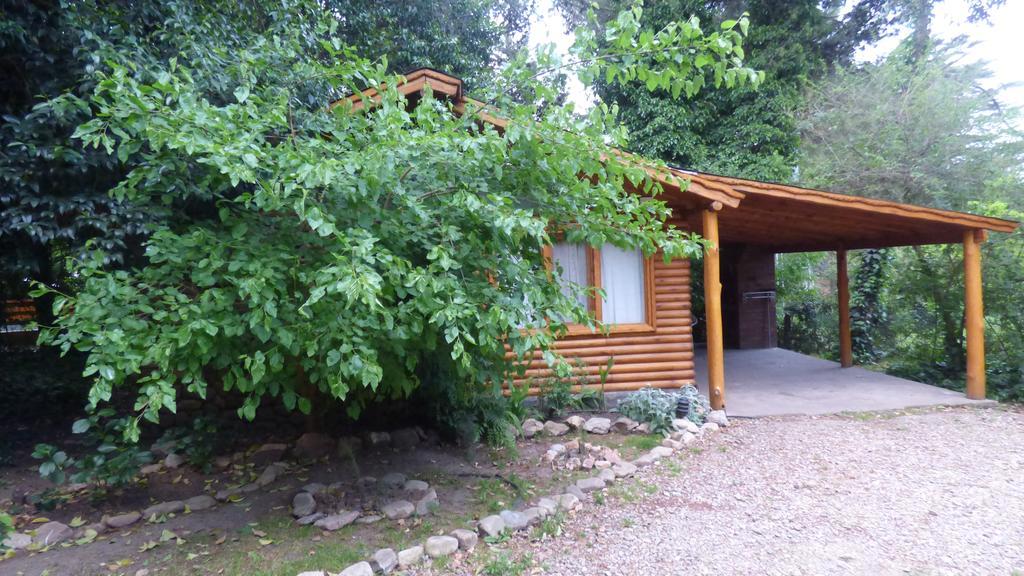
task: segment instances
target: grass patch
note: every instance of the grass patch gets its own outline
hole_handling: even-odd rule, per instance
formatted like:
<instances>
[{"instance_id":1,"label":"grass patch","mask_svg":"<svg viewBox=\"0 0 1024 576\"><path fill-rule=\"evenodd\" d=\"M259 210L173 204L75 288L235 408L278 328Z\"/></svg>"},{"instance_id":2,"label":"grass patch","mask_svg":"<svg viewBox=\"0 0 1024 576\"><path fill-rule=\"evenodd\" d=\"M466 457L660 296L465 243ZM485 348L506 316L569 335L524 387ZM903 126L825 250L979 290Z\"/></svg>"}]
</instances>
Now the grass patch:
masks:
<instances>
[{"instance_id":1,"label":"grass patch","mask_svg":"<svg viewBox=\"0 0 1024 576\"><path fill-rule=\"evenodd\" d=\"M664 436L653 434L649 435L633 435L626 437L623 443L623 447L640 452L645 452L660 445Z\"/></svg>"},{"instance_id":2,"label":"grass patch","mask_svg":"<svg viewBox=\"0 0 1024 576\"><path fill-rule=\"evenodd\" d=\"M475 487L475 503L477 508L492 514L512 507L517 500L528 500L534 492L534 485L515 474L509 476L502 478L495 477L481 479Z\"/></svg>"},{"instance_id":3,"label":"grass patch","mask_svg":"<svg viewBox=\"0 0 1024 576\"><path fill-rule=\"evenodd\" d=\"M506 552L501 552L488 560L483 567L481 573L486 576L520 576L526 573L532 564L532 556L528 554L514 558Z\"/></svg>"}]
</instances>

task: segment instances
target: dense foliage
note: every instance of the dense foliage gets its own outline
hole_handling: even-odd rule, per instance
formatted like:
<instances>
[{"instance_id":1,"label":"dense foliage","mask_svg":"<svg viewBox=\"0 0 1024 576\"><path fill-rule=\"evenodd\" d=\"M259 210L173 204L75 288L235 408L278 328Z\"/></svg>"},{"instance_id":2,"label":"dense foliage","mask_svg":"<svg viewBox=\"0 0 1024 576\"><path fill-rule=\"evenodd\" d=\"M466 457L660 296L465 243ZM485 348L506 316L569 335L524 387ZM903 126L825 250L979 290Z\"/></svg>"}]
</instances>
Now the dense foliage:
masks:
<instances>
[{"instance_id":1,"label":"dense foliage","mask_svg":"<svg viewBox=\"0 0 1024 576\"><path fill-rule=\"evenodd\" d=\"M521 356L540 347L554 367L568 369L548 348L569 321L593 324L573 294L564 293L546 268L541 253L557 229L570 240L599 246L607 242L672 257L698 256L702 247L692 236L663 224L669 212L647 174L655 167L619 161L612 147L624 143L625 133L608 106L598 106L582 119L569 108L516 104L509 94L529 94L528 102L553 102L557 92L541 71L577 70L582 77L695 92L708 69L721 85L742 85L760 80L740 59L745 20L732 21L705 33L694 21L673 22L651 32L643 29L639 6L622 12L598 44L593 33L578 32L570 61L517 59L484 98L497 104L510 123L501 131L479 123L474 112L454 114L447 103L427 96L410 110L386 64L356 57L330 17L309 22L300 30L280 29L232 49L232 61L220 69L220 83L231 96L210 99L206 89L205 55L195 62L186 52L168 60L137 60L133 51L112 51L88 102L68 93L51 105L80 108L92 117L74 132L77 139L116 158L125 172L110 194L148 213L187 205L189 219L154 222L141 265L111 272L101 250L73 264L82 289L55 297L60 324L43 332L47 342L88 353L85 375L96 378L88 397L93 408L109 401L118 388L134 396L133 417L124 428L127 438L138 439L140 419L156 421L184 395L204 397L211 386L244 394L240 416L253 420L261 403L273 399L307 414L320 397L339 400L353 417L371 402L406 397L425 381L460 394L475 394L488 383L493 396L511 368L505 346ZM369 86L380 89L381 102L356 113L345 100L325 112L324 101Z\"/></svg>"},{"instance_id":2,"label":"dense foliage","mask_svg":"<svg viewBox=\"0 0 1024 576\"><path fill-rule=\"evenodd\" d=\"M685 168L760 179L787 181L791 178L800 142L794 112L802 104L802 95L808 81L823 76L831 65L847 61L866 33L848 20L836 16L836 10L815 0L756 0L741 2L729 1L661 0L647 3L653 23L673 20L681 14L694 14L703 22L720 22L739 10L748 11L751 22L751 33L744 47L749 54L748 63L766 73L765 82L757 89L722 90L710 89L689 100L674 99L665 91L648 91L639 86L598 85L597 91L604 99L621 106L623 122L632 130L631 149L646 156L659 158ZM560 4L571 21L579 22L582 2L563 0ZM606 18L611 16L612 3L606 3Z\"/></svg>"},{"instance_id":3,"label":"dense foliage","mask_svg":"<svg viewBox=\"0 0 1024 576\"><path fill-rule=\"evenodd\" d=\"M981 64L962 64L958 46L932 46L919 59L912 57L913 44L909 42L883 62L839 73L815 87L802 116L805 142L801 173L806 183L882 198L1013 218L1020 215L1007 207L1024 201L1024 138L1013 128L1017 112L999 104L998 97L982 86L987 73ZM862 252L852 259L853 310L856 359L917 380L962 387L965 367L963 315L962 249L958 244ZM1024 271L1019 234L1009 235L994 234L983 248L988 352L993 396L1020 398L1024 350L1017 293ZM787 311L797 301L811 312L830 295L806 293L799 297L783 293Z\"/></svg>"},{"instance_id":4,"label":"dense foliage","mask_svg":"<svg viewBox=\"0 0 1024 576\"><path fill-rule=\"evenodd\" d=\"M190 220L189 205L139 207L107 193L131 168L130 161L79 146L70 137L76 126L89 118L88 106L58 96L66 93L85 98L95 89L97 71L105 68L108 61L131 61L143 69L164 64L174 56L190 63L196 91L213 102L229 101L235 88L234 54L259 40L283 34L295 37L312 58L319 49L312 23L328 15L339 23L335 36L370 58L390 57L392 71L403 72L414 66L435 66L474 82L482 81L524 43L530 10L529 0L383 0L283 1L87 1L77 2L5 2L0 11L0 78L0 212L0 298L25 297L28 278L62 289L75 289L74 281L63 267L65 255L79 256L87 240L103 250L110 265L136 265L143 261L140 246L153 222ZM319 105L324 94L314 91L302 96L306 106ZM40 309L49 322L48 299Z\"/></svg>"}]
</instances>

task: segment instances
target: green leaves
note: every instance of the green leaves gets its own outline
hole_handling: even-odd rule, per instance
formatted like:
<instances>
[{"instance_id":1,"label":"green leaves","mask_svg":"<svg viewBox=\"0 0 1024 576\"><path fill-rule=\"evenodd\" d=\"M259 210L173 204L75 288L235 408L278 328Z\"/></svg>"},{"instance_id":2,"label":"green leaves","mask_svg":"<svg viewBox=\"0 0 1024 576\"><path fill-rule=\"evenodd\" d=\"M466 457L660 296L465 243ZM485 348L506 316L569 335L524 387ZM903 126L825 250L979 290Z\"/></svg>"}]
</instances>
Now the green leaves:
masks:
<instances>
[{"instance_id":1,"label":"green leaves","mask_svg":"<svg viewBox=\"0 0 1024 576\"><path fill-rule=\"evenodd\" d=\"M46 330L46 341L88 353L86 373L97 377L89 398L94 406L110 400L116 387L135 393L135 415L118 428L126 438L138 438L140 419L156 422L164 411L174 412L181 393L204 394L209 381L243 394L240 417L252 421L265 400L309 414L317 403L332 402L356 417L369 402L407 397L427 379L465 395L501 383L515 360L538 348L547 351L568 322L595 325L577 300L554 283L541 253L555 228L574 241L640 248L647 254L689 258L701 250L696 238L664 224L670 212L646 172L659 164L623 163L609 144L626 140L613 107L598 107L582 120L566 109L508 104L509 129L502 132L478 125L471 114L453 114L448 103L425 94L413 110L382 64L359 59L325 38L326 61L308 56L301 38L285 36L238 50L222 83L234 96L209 99L200 80L205 62L183 58L172 65L139 69L132 63L110 63L90 101L95 119L78 131L82 141L112 151L127 150L134 163L114 190L145 209L178 204L195 206L196 218L154 226L145 247L146 264L126 272L108 272L99 257L77 264L81 290L61 311L60 329ZM610 71L613 82L642 81L653 89L699 90L706 65L728 78L742 70L733 55L739 34L731 30L704 35L696 21L676 23L659 31L643 31L639 4L621 15L608 40L616 47L615 58L594 55L593 71ZM363 111L322 108L335 86L380 86L380 102ZM545 90L521 70L506 72L526 89ZM441 384L430 370L440 362L448 369Z\"/></svg>"}]
</instances>

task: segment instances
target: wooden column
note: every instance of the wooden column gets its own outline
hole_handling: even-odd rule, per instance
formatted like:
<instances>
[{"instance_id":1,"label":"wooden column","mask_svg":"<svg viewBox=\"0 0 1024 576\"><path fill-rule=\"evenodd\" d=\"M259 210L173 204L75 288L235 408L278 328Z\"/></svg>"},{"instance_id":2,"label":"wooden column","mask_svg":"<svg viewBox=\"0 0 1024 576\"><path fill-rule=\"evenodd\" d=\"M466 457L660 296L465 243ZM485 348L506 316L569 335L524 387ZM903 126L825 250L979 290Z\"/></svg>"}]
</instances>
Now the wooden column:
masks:
<instances>
[{"instance_id":1,"label":"wooden column","mask_svg":"<svg viewBox=\"0 0 1024 576\"><path fill-rule=\"evenodd\" d=\"M967 374L966 393L969 399L984 399L986 394L985 356L984 347L984 324L980 244L984 239L984 231L966 231L963 238L964 258L965 312L967 360Z\"/></svg>"},{"instance_id":2,"label":"wooden column","mask_svg":"<svg viewBox=\"0 0 1024 576\"><path fill-rule=\"evenodd\" d=\"M849 286L847 253L845 249L836 250L837 265L837 278L838 296L839 336L840 363L842 368L847 368L853 365L851 328L850 319Z\"/></svg>"},{"instance_id":3,"label":"wooden column","mask_svg":"<svg viewBox=\"0 0 1024 576\"><path fill-rule=\"evenodd\" d=\"M724 359L722 319L719 240L717 210L720 206L702 212L703 236L710 244L705 253L704 264L704 279L708 374L708 394L712 408L716 410L725 409Z\"/></svg>"}]
</instances>

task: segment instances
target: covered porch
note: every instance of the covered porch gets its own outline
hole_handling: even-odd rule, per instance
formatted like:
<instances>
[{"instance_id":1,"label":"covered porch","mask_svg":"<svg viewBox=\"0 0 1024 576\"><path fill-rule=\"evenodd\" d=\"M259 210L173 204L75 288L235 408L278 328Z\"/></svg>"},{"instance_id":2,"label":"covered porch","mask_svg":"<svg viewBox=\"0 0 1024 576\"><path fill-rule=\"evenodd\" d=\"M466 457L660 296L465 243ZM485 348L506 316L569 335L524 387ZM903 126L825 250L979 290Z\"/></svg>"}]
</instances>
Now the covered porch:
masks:
<instances>
[{"instance_id":1,"label":"covered porch","mask_svg":"<svg viewBox=\"0 0 1024 576\"><path fill-rule=\"evenodd\" d=\"M965 394L856 367L842 368L838 363L778 348L724 350L729 415L739 417L757 417L791 415L816 415L936 406L987 405L993 401L968 399ZM701 347L695 354L698 389L704 394L708 393L707 350Z\"/></svg>"},{"instance_id":2,"label":"covered porch","mask_svg":"<svg viewBox=\"0 0 1024 576\"><path fill-rule=\"evenodd\" d=\"M979 401L986 398L981 250L989 232L1013 232L1018 223L965 213L820 191L775 183L755 181L676 169L674 173L689 183L666 194L682 228L700 233L708 242L704 260L704 293L706 348L700 349L694 360L698 382L715 408L740 416L875 410ZM926 245L930 244L961 244L963 248L963 289L966 354L966 395L853 367L850 327L850 291L847 267L847 250ZM775 348L775 255L780 253L834 251L839 320L836 330L841 362L834 363Z\"/></svg>"}]
</instances>

